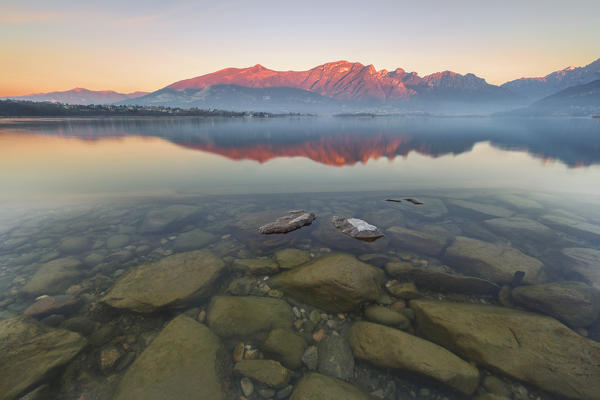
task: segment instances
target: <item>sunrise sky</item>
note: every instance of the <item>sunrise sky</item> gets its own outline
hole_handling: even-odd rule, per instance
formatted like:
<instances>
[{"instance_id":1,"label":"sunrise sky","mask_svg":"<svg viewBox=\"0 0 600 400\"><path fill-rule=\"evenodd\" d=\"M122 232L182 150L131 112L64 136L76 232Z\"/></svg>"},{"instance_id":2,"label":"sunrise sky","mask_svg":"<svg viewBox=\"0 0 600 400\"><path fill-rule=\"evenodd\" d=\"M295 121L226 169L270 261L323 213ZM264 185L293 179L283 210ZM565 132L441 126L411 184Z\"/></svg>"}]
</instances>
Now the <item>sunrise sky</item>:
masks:
<instances>
[{"instance_id":1,"label":"sunrise sky","mask_svg":"<svg viewBox=\"0 0 600 400\"><path fill-rule=\"evenodd\" d=\"M551 1L547 0L509 0L401 1L397 0L365 1L310 0L300 1L265 0L197 1L119 0L87 1L63 0L2 0L0 9L0 97L83 87L94 90L112 89L120 92L153 91L176 81L208 73L226 67L245 67L259 63L269 68L281 70L304 70L326 62L342 59L375 65L377 69L398 67L424 74L445 70L463 73L471 72L496 84L524 76L541 76L570 65L583 66L600 57L600 2L596 0Z\"/></svg>"}]
</instances>

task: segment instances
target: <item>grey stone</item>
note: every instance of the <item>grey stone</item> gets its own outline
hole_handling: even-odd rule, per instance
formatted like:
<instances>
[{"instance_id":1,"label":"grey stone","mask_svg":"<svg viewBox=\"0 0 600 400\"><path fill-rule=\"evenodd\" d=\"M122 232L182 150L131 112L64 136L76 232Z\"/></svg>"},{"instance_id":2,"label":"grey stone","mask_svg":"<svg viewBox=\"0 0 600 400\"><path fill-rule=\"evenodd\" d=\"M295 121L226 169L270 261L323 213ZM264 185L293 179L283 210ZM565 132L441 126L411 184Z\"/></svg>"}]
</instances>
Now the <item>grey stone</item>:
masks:
<instances>
[{"instance_id":1,"label":"grey stone","mask_svg":"<svg viewBox=\"0 0 600 400\"><path fill-rule=\"evenodd\" d=\"M336 400L372 400L372 397L357 387L341 380L316 373L309 373L302 378L295 387L289 400L315 400L319 399Z\"/></svg>"},{"instance_id":2,"label":"grey stone","mask_svg":"<svg viewBox=\"0 0 600 400\"><path fill-rule=\"evenodd\" d=\"M281 365L279 362L271 360L262 360L256 359L254 360L242 360L236 363L234 367L234 372L255 380L271 387L281 388L287 385L291 377L291 371Z\"/></svg>"},{"instance_id":3,"label":"grey stone","mask_svg":"<svg viewBox=\"0 0 600 400\"><path fill-rule=\"evenodd\" d=\"M325 375L344 380L352 378L354 370L354 358L350 346L345 338L334 332L318 343L318 372Z\"/></svg>"},{"instance_id":4,"label":"grey stone","mask_svg":"<svg viewBox=\"0 0 600 400\"><path fill-rule=\"evenodd\" d=\"M305 351L302 357L302 361L310 371L314 371L317 369L318 363L318 350L316 346L309 346Z\"/></svg>"},{"instance_id":5,"label":"grey stone","mask_svg":"<svg viewBox=\"0 0 600 400\"><path fill-rule=\"evenodd\" d=\"M279 218L275 221L259 227L259 232L262 234L276 234L287 233L298 229L304 226L310 225L316 217L314 213L301 210L295 210L290 212L286 215Z\"/></svg>"}]
</instances>

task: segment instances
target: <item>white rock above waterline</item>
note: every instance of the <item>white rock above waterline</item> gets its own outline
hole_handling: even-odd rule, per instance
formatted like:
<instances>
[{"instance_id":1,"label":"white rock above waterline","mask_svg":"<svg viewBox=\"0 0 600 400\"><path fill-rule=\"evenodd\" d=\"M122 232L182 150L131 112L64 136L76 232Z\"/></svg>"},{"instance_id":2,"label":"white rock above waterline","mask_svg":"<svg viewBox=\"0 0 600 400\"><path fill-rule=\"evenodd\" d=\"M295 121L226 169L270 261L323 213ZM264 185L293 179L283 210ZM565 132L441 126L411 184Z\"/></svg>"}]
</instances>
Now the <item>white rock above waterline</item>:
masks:
<instances>
[{"instance_id":1,"label":"white rock above waterline","mask_svg":"<svg viewBox=\"0 0 600 400\"><path fill-rule=\"evenodd\" d=\"M383 232L377 227L366 222L366 221L356 218L349 218L337 216L333 216L331 221L334 227L336 228L346 235L359 240L368 241L373 241L384 236Z\"/></svg>"}]
</instances>

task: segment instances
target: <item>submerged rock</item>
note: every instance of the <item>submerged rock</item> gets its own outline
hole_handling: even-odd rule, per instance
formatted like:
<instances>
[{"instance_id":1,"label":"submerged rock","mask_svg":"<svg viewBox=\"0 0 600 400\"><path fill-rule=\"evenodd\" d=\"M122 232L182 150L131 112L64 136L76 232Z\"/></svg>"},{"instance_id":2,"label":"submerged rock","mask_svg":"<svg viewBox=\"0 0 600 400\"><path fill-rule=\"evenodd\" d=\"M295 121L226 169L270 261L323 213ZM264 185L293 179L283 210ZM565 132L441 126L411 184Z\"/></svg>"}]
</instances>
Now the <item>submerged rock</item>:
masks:
<instances>
[{"instance_id":1,"label":"submerged rock","mask_svg":"<svg viewBox=\"0 0 600 400\"><path fill-rule=\"evenodd\" d=\"M204 250L177 254L162 259L157 262L136 267L131 269L121 276L110 291L102 300L113 307L128 309L139 312L151 312L159 308L168 307L178 307L192 301L207 297L214 291L214 284L224 270L225 265L223 261L209 250Z\"/></svg>"},{"instance_id":2,"label":"submerged rock","mask_svg":"<svg viewBox=\"0 0 600 400\"><path fill-rule=\"evenodd\" d=\"M338 379L330 377L317 373L309 373L302 378L295 387L289 400L308 400L313 399L342 400L372 400L371 396L357 387Z\"/></svg>"},{"instance_id":3,"label":"submerged rock","mask_svg":"<svg viewBox=\"0 0 600 400\"><path fill-rule=\"evenodd\" d=\"M287 216L280 217L275 221L259 227L259 232L262 234L278 234L287 233L298 229L304 226L310 225L316 217L314 213L301 210L295 210L289 212Z\"/></svg>"},{"instance_id":4,"label":"submerged rock","mask_svg":"<svg viewBox=\"0 0 600 400\"><path fill-rule=\"evenodd\" d=\"M585 327L591 325L596 319L600 311L600 292L589 286L584 283L571 281L572 282L560 282L528 286L521 286L513 289L511 295L514 302L525 307L550 315L573 327Z\"/></svg>"},{"instance_id":5,"label":"submerged rock","mask_svg":"<svg viewBox=\"0 0 600 400\"><path fill-rule=\"evenodd\" d=\"M130 240L130 236L129 235L121 234L116 234L118 235L114 235L107 239L106 243L106 247L109 249L116 249L124 247L128 244Z\"/></svg>"},{"instance_id":6,"label":"submerged rock","mask_svg":"<svg viewBox=\"0 0 600 400\"><path fill-rule=\"evenodd\" d=\"M207 399L224 400L229 398L223 383L224 371L223 363L224 349L219 339L205 326L184 315L180 315L167 324L160 333L127 370L119 383L114 400L186 399Z\"/></svg>"},{"instance_id":7,"label":"submerged rock","mask_svg":"<svg viewBox=\"0 0 600 400\"><path fill-rule=\"evenodd\" d=\"M454 242L446 251L444 260L452 267L466 274L489 280L498 283L508 283L512 282L515 274L520 271L524 273L523 282L530 283L535 283L539 273L544 265L538 260L524 254L518 250L513 248L501 246L471 238L458 236Z\"/></svg>"},{"instance_id":8,"label":"submerged rock","mask_svg":"<svg viewBox=\"0 0 600 400\"><path fill-rule=\"evenodd\" d=\"M492 230L505 235L513 239L518 236L524 239L543 240L547 240L553 238L555 235L554 231L537 221L521 217L513 217L509 218L495 218L484 221L485 225Z\"/></svg>"},{"instance_id":9,"label":"submerged rock","mask_svg":"<svg viewBox=\"0 0 600 400\"><path fill-rule=\"evenodd\" d=\"M327 311L334 312L351 311L364 302L378 300L381 295L381 285L384 279L384 273L380 269L364 263L347 254L339 253L317 259L309 263L278 275L271 280L271 285L282 290L287 294L301 302L312 305Z\"/></svg>"},{"instance_id":10,"label":"submerged rock","mask_svg":"<svg viewBox=\"0 0 600 400\"><path fill-rule=\"evenodd\" d=\"M365 311L365 317L369 320L380 324L397 327L398 328L404 330L410 327L410 322L407 317L400 313L383 306L372 305L366 308Z\"/></svg>"},{"instance_id":11,"label":"submerged rock","mask_svg":"<svg viewBox=\"0 0 600 400\"><path fill-rule=\"evenodd\" d=\"M551 224L556 224L573 230L578 231L584 234L591 234L595 236L595 237L600 236L600 226L592 224L587 222L574 219L562 216L556 215L546 215L541 217L545 221Z\"/></svg>"},{"instance_id":12,"label":"submerged rock","mask_svg":"<svg viewBox=\"0 0 600 400\"><path fill-rule=\"evenodd\" d=\"M586 281L600 291L600 251L595 249L585 248L565 248L562 253L575 262L571 265L571 269L585 279Z\"/></svg>"},{"instance_id":13,"label":"submerged rock","mask_svg":"<svg viewBox=\"0 0 600 400\"><path fill-rule=\"evenodd\" d=\"M276 273L279 271L279 267L277 263L271 259L264 257L259 258L249 259L238 259L234 260L233 264L233 268L240 271L245 272L256 275L271 275Z\"/></svg>"},{"instance_id":14,"label":"submerged rock","mask_svg":"<svg viewBox=\"0 0 600 400\"><path fill-rule=\"evenodd\" d=\"M78 334L61 329L50 328L30 318L21 316L0 321L0 400L12 400L29 388L46 379L58 368L66 364L74 358L86 345L86 340Z\"/></svg>"},{"instance_id":15,"label":"submerged rock","mask_svg":"<svg viewBox=\"0 0 600 400\"><path fill-rule=\"evenodd\" d=\"M423 232L397 226L393 226L386 231L391 239L393 243L403 248L422 253L432 255L436 255L440 253L445 246L448 239L446 236Z\"/></svg>"},{"instance_id":16,"label":"submerged rock","mask_svg":"<svg viewBox=\"0 0 600 400\"><path fill-rule=\"evenodd\" d=\"M150 211L145 217L140 230L146 233L157 233L166 230L186 221L199 211L199 208L193 206L183 205L171 205L161 209Z\"/></svg>"},{"instance_id":17,"label":"submerged rock","mask_svg":"<svg viewBox=\"0 0 600 400\"><path fill-rule=\"evenodd\" d=\"M279 362L272 360L243 360L236 363L234 367L234 372L258 381L271 387L281 388L287 385L291 377L291 371L284 367Z\"/></svg>"},{"instance_id":18,"label":"submerged rock","mask_svg":"<svg viewBox=\"0 0 600 400\"><path fill-rule=\"evenodd\" d=\"M350 237L368 242L372 242L379 238L383 237L385 235L375 226L371 225L363 220L355 218L348 218L336 216L333 216L331 221L334 227L336 228L346 235Z\"/></svg>"},{"instance_id":19,"label":"submerged rock","mask_svg":"<svg viewBox=\"0 0 600 400\"><path fill-rule=\"evenodd\" d=\"M25 308L24 314L26 315L40 317L55 313L59 313L67 311L74 308L78 305L78 299L72 295L57 295L55 296L47 296L40 299L26 309Z\"/></svg>"},{"instance_id":20,"label":"submerged rock","mask_svg":"<svg viewBox=\"0 0 600 400\"><path fill-rule=\"evenodd\" d=\"M262 346L263 351L282 363L285 366L292 369L297 369L301 367L302 363L302 357L307 347L306 341L300 336L289 329L277 328L270 331Z\"/></svg>"},{"instance_id":21,"label":"submerged rock","mask_svg":"<svg viewBox=\"0 0 600 400\"><path fill-rule=\"evenodd\" d=\"M318 372L325 375L344 380L348 380L353 377L354 369L354 356L347 340L336 332L334 332L318 343Z\"/></svg>"},{"instance_id":22,"label":"submerged rock","mask_svg":"<svg viewBox=\"0 0 600 400\"><path fill-rule=\"evenodd\" d=\"M70 237L62 240L62 241L59 247L59 251L64 254L78 254L86 250L90 247L90 240L85 237Z\"/></svg>"},{"instance_id":23,"label":"submerged rock","mask_svg":"<svg viewBox=\"0 0 600 400\"><path fill-rule=\"evenodd\" d=\"M290 269L297 266L305 263L311 260L310 253L307 251L291 248L280 250L275 253L275 257L281 269Z\"/></svg>"},{"instance_id":24,"label":"submerged rock","mask_svg":"<svg viewBox=\"0 0 600 400\"><path fill-rule=\"evenodd\" d=\"M82 264L77 258L70 257L53 260L45 264L40 267L29 281L22 289L23 293L34 296L45 294L55 294L63 291L70 286L72 282L82 274L79 268Z\"/></svg>"},{"instance_id":25,"label":"submerged rock","mask_svg":"<svg viewBox=\"0 0 600 400\"><path fill-rule=\"evenodd\" d=\"M413 267L407 264L402 268L398 268L397 264L390 263L390 268L387 268L388 273L393 276L404 280L413 281L417 287L440 293L453 293L483 295L495 295L500 291L500 286L488 280L475 277L453 274Z\"/></svg>"},{"instance_id":26,"label":"submerged rock","mask_svg":"<svg viewBox=\"0 0 600 400\"><path fill-rule=\"evenodd\" d=\"M173 248L177 251L188 251L202 248L216 240L217 236L211 233L203 231L199 229L195 229L181 234L179 234L173 243Z\"/></svg>"},{"instance_id":27,"label":"submerged rock","mask_svg":"<svg viewBox=\"0 0 600 400\"><path fill-rule=\"evenodd\" d=\"M207 322L211 329L218 335L225 338L238 337L259 337L264 339L269 331L275 328L285 328L290 329L294 318L291 308L288 303L280 299L250 296L214 296L208 309Z\"/></svg>"},{"instance_id":28,"label":"submerged rock","mask_svg":"<svg viewBox=\"0 0 600 400\"><path fill-rule=\"evenodd\" d=\"M469 395L473 394L479 383L479 371L467 362L440 346L396 329L368 322L356 322L349 330L349 341L355 356L383 368L390 368L408 371L427 376L443 383L459 391Z\"/></svg>"},{"instance_id":29,"label":"submerged rock","mask_svg":"<svg viewBox=\"0 0 600 400\"><path fill-rule=\"evenodd\" d=\"M502 218L511 217L514 213L514 212L505 208L489 204L475 202L471 201L463 200L448 200L451 204L456 206L474 211L484 214Z\"/></svg>"},{"instance_id":30,"label":"submerged rock","mask_svg":"<svg viewBox=\"0 0 600 400\"><path fill-rule=\"evenodd\" d=\"M467 359L517 379L530 383L548 391L577 399L597 399L600 392L600 343L582 337L551 317L544 316L502 307L420 300L413 300L410 305L416 312L418 327L425 337Z\"/></svg>"}]
</instances>

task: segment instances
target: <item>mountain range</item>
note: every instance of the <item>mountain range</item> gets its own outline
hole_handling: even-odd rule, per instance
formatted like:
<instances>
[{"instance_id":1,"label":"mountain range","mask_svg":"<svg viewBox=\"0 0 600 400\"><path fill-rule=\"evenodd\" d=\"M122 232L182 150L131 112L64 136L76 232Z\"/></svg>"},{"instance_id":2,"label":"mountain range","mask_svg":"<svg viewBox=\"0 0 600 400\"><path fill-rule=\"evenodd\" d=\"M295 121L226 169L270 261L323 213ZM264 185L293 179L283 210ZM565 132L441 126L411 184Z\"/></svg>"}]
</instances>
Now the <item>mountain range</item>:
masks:
<instances>
[{"instance_id":1,"label":"mountain range","mask_svg":"<svg viewBox=\"0 0 600 400\"><path fill-rule=\"evenodd\" d=\"M149 94L145 92L138 91L126 94L117 92L110 90L98 91L94 91L83 88L75 88L70 90L45 93L32 94L23 96L18 96L8 97L11 99L33 101L42 101L55 102L69 104L110 104L125 100L137 98Z\"/></svg>"},{"instance_id":2,"label":"mountain range","mask_svg":"<svg viewBox=\"0 0 600 400\"><path fill-rule=\"evenodd\" d=\"M537 78L523 78L508 82L500 86L489 84L485 80L470 73L463 75L449 70L420 77L416 72L408 72L401 68L391 70L376 70L373 65L364 65L357 62L339 61L327 63L305 71L274 71L261 65L245 68L228 68L204 75L176 82L150 93L139 92L124 94L109 91L95 92L77 88L70 91L22 96L16 99L85 104L108 104L180 107L184 108L225 109L235 111L300 112L318 113L422 111L437 114L478 114L519 109L534 104L549 95L559 96L553 102L557 108L563 96L564 106L571 109L572 95L557 93L567 88L587 84L600 78L600 58L585 67L571 67ZM588 97L588 101L595 101L593 97Z\"/></svg>"}]
</instances>

